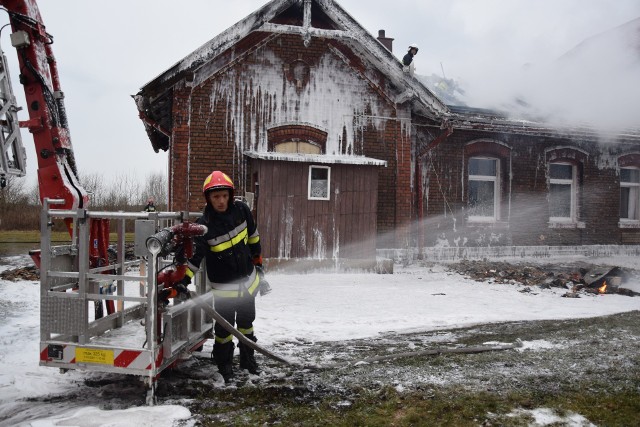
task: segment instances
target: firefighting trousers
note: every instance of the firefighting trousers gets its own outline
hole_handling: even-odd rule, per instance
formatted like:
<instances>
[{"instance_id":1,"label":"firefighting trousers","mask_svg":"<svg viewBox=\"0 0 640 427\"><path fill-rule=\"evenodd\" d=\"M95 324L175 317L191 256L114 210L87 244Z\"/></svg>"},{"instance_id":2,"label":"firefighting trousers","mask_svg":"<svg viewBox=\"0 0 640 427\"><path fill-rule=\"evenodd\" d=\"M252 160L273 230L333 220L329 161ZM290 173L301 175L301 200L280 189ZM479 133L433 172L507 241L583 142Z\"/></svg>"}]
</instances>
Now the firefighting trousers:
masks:
<instances>
[{"instance_id":1,"label":"firefighting trousers","mask_svg":"<svg viewBox=\"0 0 640 427\"><path fill-rule=\"evenodd\" d=\"M243 296L230 298L214 298L214 308L220 315L232 325L235 325L239 332L244 335L248 336L253 334L253 323L256 316L255 297L246 293ZM221 345L232 342L232 335L217 322L214 327L215 339L215 345Z\"/></svg>"}]
</instances>

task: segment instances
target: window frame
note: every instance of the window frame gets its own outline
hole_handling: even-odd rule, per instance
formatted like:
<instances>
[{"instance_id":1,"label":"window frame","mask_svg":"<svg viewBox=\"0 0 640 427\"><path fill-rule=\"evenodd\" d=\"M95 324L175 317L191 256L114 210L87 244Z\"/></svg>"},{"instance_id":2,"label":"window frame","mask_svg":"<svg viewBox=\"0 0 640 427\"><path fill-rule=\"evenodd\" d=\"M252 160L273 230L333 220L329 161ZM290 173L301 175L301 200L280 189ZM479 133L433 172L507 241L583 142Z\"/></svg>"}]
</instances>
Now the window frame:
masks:
<instances>
[{"instance_id":1,"label":"window frame","mask_svg":"<svg viewBox=\"0 0 640 427\"><path fill-rule=\"evenodd\" d=\"M624 188L628 188L632 189L635 188L637 193L636 197L635 210L635 218L623 218L620 216L619 220L621 224L640 224L640 182L623 182L621 175L622 175L621 171L624 169L640 171L640 168L635 166L628 166L626 167L620 167L620 192Z\"/></svg>"},{"instance_id":2,"label":"window frame","mask_svg":"<svg viewBox=\"0 0 640 427\"><path fill-rule=\"evenodd\" d=\"M315 200L326 201L330 200L331 193L330 189L331 189L331 166L309 165L308 184L308 192L307 194L308 200ZM314 169L323 169L327 170L327 177L326 181L327 195L326 197L316 197L312 196L312 173Z\"/></svg>"},{"instance_id":3,"label":"window frame","mask_svg":"<svg viewBox=\"0 0 640 427\"><path fill-rule=\"evenodd\" d=\"M494 187L493 214L492 216L468 215L467 221L471 223L495 223L500 221L501 203L501 178L502 174L501 167L501 159L496 157L486 156L471 156L467 164L467 184L469 189L467 196L467 207L469 210L469 194L471 186L471 181L492 182ZM471 175L469 171L470 164L473 159L490 160L495 161L495 176L485 175Z\"/></svg>"},{"instance_id":4,"label":"window frame","mask_svg":"<svg viewBox=\"0 0 640 427\"><path fill-rule=\"evenodd\" d=\"M578 184L577 180L578 174L578 168L576 164L564 161L553 161L549 163L549 222L553 223L572 224L577 223L577 218ZM555 217L551 216L551 184L560 185L570 185L570 215L567 217ZM572 179L551 178L551 166L555 164L560 165L566 165L571 167L572 175Z\"/></svg>"}]
</instances>

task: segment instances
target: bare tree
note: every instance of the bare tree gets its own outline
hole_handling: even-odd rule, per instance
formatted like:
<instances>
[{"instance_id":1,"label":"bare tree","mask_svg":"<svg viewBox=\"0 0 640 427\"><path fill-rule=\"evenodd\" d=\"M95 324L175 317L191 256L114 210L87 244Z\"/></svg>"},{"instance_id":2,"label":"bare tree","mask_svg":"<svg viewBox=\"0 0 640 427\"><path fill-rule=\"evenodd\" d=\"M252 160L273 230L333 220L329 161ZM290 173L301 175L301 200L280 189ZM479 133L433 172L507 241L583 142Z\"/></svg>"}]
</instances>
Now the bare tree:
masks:
<instances>
[{"instance_id":1,"label":"bare tree","mask_svg":"<svg viewBox=\"0 0 640 427\"><path fill-rule=\"evenodd\" d=\"M39 206L41 205L40 199L39 188L39 184L36 182L30 186L27 190L30 205Z\"/></svg>"},{"instance_id":2,"label":"bare tree","mask_svg":"<svg viewBox=\"0 0 640 427\"><path fill-rule=\"evenodd\" d=\"M108 179L97 173L88 173L81 176L82 185L89 194L92 209L129 211L134 210L142 210L149 197L153 198L158 209L165 209L168 195L166 174L162 173L152 173L147 176L144 181L140 181L134 173L120 174L115 177Z\"/></svg>"},{"instance_id":3,"label":"bare tree","mask_svg":"<svg viewBox=\"0 0 640 427\"><path fill-rule=\"evenodd\" d=\"M5 207L11 204L17 203L22 204L26 202L28 198L26 194L25 185L26 187L24 178L16 177L9 174L6 178L6 187L0 190L0 205Z\"/></svg>"},{"instance_id":4,"label":"bare tree","mask_svg":"<svg viewBox=\"0 0 640 427\"><path fill-rule=\"evenodd\" d=\"M13 176L6 176L6 187L0 190L0 228L8 230L15 229L38 229L38 214L39 210L38 206L31 203L31 198L29 192L27 191L25 179Z\"/></svg>"},{"instance_id":5,"label":"bare tree","mask_svg":"<svg viewBox=\"0 0 640 427\"><path fill-rule=\"evenodd\" d=\"M122 174L112 178L107 178L96 172L80 174L80 182L89 195L90 204L88 209L95 210L118 211L138 211L143 210L148 198L152 197L158 210L166 210L168 195L168 182L165 174L160 172L148 174L144 181L138 179L134 173ZM39 228L39 216L41 208L39 197L39 184L28 186L25 179L9 176L7 180L7 186L0 191L0 229L11 230L35 230Z\"/></svg>"},{"instance_id":6,"label":"bare tree","mask_svg":"<svg viewBox=\"0 0 640 427\"><path fill-rule=\"evenodd\" d=\"M166 175L161 172L155 172L147 175L142 194L139 203L144 206L149 198L153 198L157 209L161 210L166 209L168 200L168 184Z\"/></svg>"},{"instance_id":7,"label":"bare tree","mask_svg":"<svg viewBox=\"0 0 640 427\"><path fill-rule=\"evenodd\" d=\"M91 173L85 173L81 174L80 179L81 184L89 196L90 202L90 206L95 207L103 205L103 200L101 200L104 196L106 189L104 183L104 177L97 173L93 172Z\"/></svg>"}]
</instances>

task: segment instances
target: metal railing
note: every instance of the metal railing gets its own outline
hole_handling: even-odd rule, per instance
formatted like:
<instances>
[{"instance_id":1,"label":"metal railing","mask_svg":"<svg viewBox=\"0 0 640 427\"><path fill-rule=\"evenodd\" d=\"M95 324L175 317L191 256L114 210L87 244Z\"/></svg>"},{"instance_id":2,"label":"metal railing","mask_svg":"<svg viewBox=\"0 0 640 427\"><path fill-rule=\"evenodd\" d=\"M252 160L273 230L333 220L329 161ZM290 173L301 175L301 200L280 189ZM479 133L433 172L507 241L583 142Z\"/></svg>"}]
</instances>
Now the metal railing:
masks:
<instances>
[{"instance_id":1,"label":"metal railing","mask_svg":"<svg viewBox=\"0 0 640 427\"><path fill-rule=\"evenodd\" d=\"M54 209L64 201L44 199L41 217L40 281L41 285L40 346L40 364L64 369L81 369L142 375L151 385L159 373L194 348L202 344L212 333L213 323L196 304L159 304L157 277L159 271L170 266L174 260L149 253L145 244L147 238L162 228L197 218L201 213L177 212L92 212L84 209L74 210ZM103 265L90 265L90 251L95 242L90 237L91 220L108 220L116 228L116 238L110 251L114 256ZM58 219L72 220L73 225L70 245L52 246L51 232L53 221ZM193 282L197 294L212 302L212 294L207 291L203 274L198 274ZM127 246L125 230L130 221L135 222L133 249ZM97 306L108 308L106 315L98 316Z\"/></svg>"}]
</instances>

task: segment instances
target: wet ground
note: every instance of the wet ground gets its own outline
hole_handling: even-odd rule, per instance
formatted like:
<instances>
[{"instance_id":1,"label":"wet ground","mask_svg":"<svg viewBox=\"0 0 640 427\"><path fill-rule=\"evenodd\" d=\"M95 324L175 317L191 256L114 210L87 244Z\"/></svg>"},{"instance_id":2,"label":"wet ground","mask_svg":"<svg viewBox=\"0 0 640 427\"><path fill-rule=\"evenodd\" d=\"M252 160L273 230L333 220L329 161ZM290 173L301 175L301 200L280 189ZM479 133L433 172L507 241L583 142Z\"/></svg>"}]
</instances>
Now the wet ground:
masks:
<instances>
[{"instance_id":1,"label":"wet ground","mask_svg":"<svg viewBox=\"0 0 640 427\"><path fill-rule=\"evenodd\" d=\"M224 405L231 392L241 399L245 398L248 412L262 403L252 400L253 390L273 396L268 405L277 406L277 396L293 396L300 404L313 405L330 396L348 406L363 392L384 394L390 386L401 393L420 392L427 398L445 388L449 390L460 388L473 392L498 392L504 395L526 389L530 393L550 394L587 385L606 390L640 389L640 311L625 314L582 320L525 322L481 325L477 327L407 335L390 334L374 339L357 340L349 342L319 343L295 346L296 355L301 359L321 363L345 362L338 369L295 369L258 356L264 371L260 377L241 373L234 384L225 385L208 357L207 352L180 365L172 371L165 372L158 385L157 394L159 403L179 403L189 407L196 419L202 422L232 423L239 415L235 410L227 414L207 415L206 407ZM80 387L115 401L121 400L123 391L141 404L140 390L124 387L120 381L87 381ZM469 354L418 355L421 351L437 349L492 347L520 342L523 346L509 350ZM362 363L363 359L410 352L418 354L372 363ZM291 350L283 347L276 351L287 353Z\"/></svg>"},{"instance_id":2,"label":"wet ground","mask_svg":"<svg viewBox=\"0 0 640 427\"><path fill-rule=\"evenodd\" d=\"M277 404L277 395L293 395L302 404L313 404L328 396L338 397L347 406L362 391L384 393L388 386L402 392L418 391L428 396L443 385L449 388L461 387L467 391L508 393L524 389L534 393L549 393L586 384L614 389L640 388L640 311L617 315L581 320L524 322L481 325L470 328L411 334L388 334L378 338L342 342L296 345L295 352L299 359L322 364L345 362L340 368L319 370L294 368L257 356L264 372L258 377L241 372L233 384L225 385L209 358L208 349L162 374L156 392L158 404L179 404L187 406L198 421L230 423L239 413L206 415L206 407L223 405L231 392L244 397L246 390L258 389L275 397L268 405ZM145 404L146 389L140 380L127 376L83 374L69 379L77 383L74 391L25 401L0 418L16 423L33 418L35 410L39 417L76 406L95 406L117 409ZM520 342L522 346L514 349L471 354L412 355L373 363L362 363L363 358L437 349L492 347ZM291 348L284 344L275 351L290 354ZM256 402L247 402L247 408L255 408Z\"/></svg>"},{"instance_id":3,"label":"wet ground","mask_svg":"<svg viewBox=\"0 0 640 427\"><path fill-rule=\"evenodd\" d=\"M281 343L270 350L316 366L336 366L330 369L293 368L257 355L263 371L259 377L241 373L234 384L225 385L209 357L210 345L172 370L165 371L157 384L156 396L158 404L179 404L190 408L196 422L230 424L240 415L237 410L211 415L207 408L224 406L231 393L236 398L247 399L246 410L250 411L263 404L277 410L279 396L292 396L302 404L314 405L329 395L349 406L363 390L383 395L390 386L400 392L421 392L427 399L439 390L461 388L467 391L508 393L525 389L534 393L547 394L584 386L607 390L640 390L640 310L616 315L579 320L514 322L480 325L472 327L407 334L387 333L374 338L336 342L309 342ZM128 376L71 372L67 374L69 387L57 394L17 402L0 415L0 425L18 425L25 420L42 418L83 406L94 406L110 409L121 409L145 404L147 389L140 379ZM507 264L476 263L450 266L455 271L480 272L479 280L492 281L502 273L524 269ZM549 272L559 270L553 274L592 269L592 265L563 264L544 267L539 275L542 279L530 286L548 285ZM469 354L463 353L423 354L431 350L505 346L518 343L518 348ZM273 397L268 403L253 398L252 389ZM363 362L368 359L382 356L387 360ZM637 278L637 271L626 268L626 273ZM528 275L538 277L532 269Z\"/></svg>"}]
</instances>

